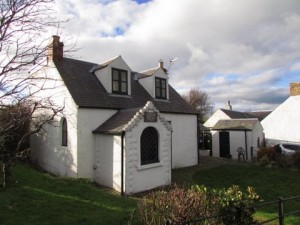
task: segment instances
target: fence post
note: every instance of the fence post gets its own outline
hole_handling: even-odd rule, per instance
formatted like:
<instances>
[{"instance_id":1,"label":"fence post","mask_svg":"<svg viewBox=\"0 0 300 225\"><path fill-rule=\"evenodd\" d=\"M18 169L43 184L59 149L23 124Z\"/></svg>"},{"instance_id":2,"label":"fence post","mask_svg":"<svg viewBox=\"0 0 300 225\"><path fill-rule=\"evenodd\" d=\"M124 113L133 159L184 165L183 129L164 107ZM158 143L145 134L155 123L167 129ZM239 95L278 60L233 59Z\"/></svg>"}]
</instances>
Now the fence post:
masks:
<instances>
[{"instance_id":1,"label":"fence post","mask_svg":"<svg viewBox=\"0 0 300 225\"><path fill-rule=\"evenodd\" d=\"M278 211L279 221L279 225L284 225L284 210L283 199L284 198L280 197L278 199Z\"/></svg>"}]
</instances>

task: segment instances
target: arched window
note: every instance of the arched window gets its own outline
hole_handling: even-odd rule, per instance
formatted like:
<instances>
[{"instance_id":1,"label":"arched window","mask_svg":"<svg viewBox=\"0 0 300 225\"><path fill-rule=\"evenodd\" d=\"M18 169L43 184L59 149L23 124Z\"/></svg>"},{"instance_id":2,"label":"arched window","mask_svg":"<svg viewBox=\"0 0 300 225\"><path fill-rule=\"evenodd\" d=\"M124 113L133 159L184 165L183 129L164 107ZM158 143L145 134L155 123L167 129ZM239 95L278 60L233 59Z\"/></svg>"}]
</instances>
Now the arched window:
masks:
<instances>
[{"instance_id":1,"label":"arched window","mask_svg":"<svg viewBox=\"0 0 300 225\"><path fill-rule=\"evenodd\" d=\"M141 150L140 148L141 154L141 165L144 165L159 162L158 149L158 134L155 128L151 127L148 127L143 131L141 137L140 142Z\"/></svg>"},{"instance_id":2,"label":"arched window","mask_svg":"<svg viewBox=\"0 0 300 225\"><path fill-rule=\"evenodd\" d=\"M67 126L67 122L66 118L62 118L61 124L62 134L61 132L62 138L62 146L67 146L68 142L68 133Z\"/></svg>"}]
</instances>

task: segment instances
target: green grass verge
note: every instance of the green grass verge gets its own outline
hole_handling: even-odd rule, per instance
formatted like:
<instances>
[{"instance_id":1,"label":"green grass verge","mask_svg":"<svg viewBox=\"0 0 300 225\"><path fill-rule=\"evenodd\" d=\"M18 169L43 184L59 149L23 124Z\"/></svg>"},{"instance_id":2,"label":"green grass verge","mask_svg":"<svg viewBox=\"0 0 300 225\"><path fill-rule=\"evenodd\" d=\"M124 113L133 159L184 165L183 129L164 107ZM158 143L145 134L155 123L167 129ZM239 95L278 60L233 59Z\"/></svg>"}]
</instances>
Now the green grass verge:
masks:
<instances>
[{"instance_id":1,"label":"green grass verge","mask_svg":"<svg viewBox=\"0 0 300 225\"><path fill-rule=\"evenodd\" d=\"M287 169L271 168L266 168L251 164L230 164L228 165L223 165L203 170L196 171L192 177L193 183L207 186L216 189L227 188L233 185L238 185L245 190L248 186L252 186L264 201L268 201L277 200L279 196L283 197L300 196L300 172ZM273 218L277 216L278 205L273 205L267 207L259 208L256 217L260 220L264 220ZM300 210L300 198L296 201L288 202L285 205L285 211L286 213L297 210ZM286 218L285 224L294 225L300 225L300 215L295 215ZM279 224L277 222L267 224Z\"/></svg>"},{"instance_id":2,"label":"green grass verge","mask_svg":"<svg viewBox=\"0 0 300 225\"><path fill-rule=\"evenodd\" d=\"M13 180L17 182L12 187L5 191L0 192L0 224L9 225L57 225L95 225L99 224L126 225L131 216L130 214L136 209L139 199L131 197L121 197L119 194L107 189L96 187L87 180L83 179L57 178L46 173L40 172L27 165L20 164L13 168ZM300 172L282 169L266 168L251 164L246 164L234 163L230 161L224 161L222 165L212 166L209 162L206 167L197 166L173 171L173 181L180 184L188 183L191 184L202 184L212 188L226 188L233 185L238 185L245 189L248 186L253 186L257 192L265 201L276 200L278 196L287 197L300 195ZM258 209L256 217L261 221L277 216L277 206ZM288 217L285 221L285 225L300 225L300 215ZM296 202L292 202L284 206L286 211L300 209L300 201ZM133 224L139 224L136 217ZM0 182L2 182L2 175L0 171ZM267 224L272 225L279 224L277 222Z\"/></svg>"},{"instance_id":3,"label":"green grass verge","mask_svg":"<svg viewBox=\"0 0 300 225\"><path fill-rule=\"evenodd\" d=\"M88 180L84 179L57 178L45 173L39 172L27 165L17 165L13 170L13 179L16 183L10 188L5 191L0 192L0 224L11 225L58 225L71 225L126 224L130 217L131 212L136 208L138 200L134 198L122 197L118 194L106 189L95 187ZM2 173L0 180L2 183Z\"/></svg>"}]
</instances>

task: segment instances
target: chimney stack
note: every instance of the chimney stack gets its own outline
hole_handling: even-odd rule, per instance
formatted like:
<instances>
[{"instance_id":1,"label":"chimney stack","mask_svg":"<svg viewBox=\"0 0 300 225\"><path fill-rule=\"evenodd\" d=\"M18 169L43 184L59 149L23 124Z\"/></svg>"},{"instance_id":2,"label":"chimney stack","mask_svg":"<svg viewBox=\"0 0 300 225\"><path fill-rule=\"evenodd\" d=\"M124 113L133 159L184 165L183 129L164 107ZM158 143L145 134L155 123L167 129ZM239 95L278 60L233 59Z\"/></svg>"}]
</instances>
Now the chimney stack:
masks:
<instances>
[{"instance_id":1,"label":"chimney stack","mask_svg":"<svg viewBox=\"0 0 300 225\"><path fill-rule=\"evenodd\" d=\"M62 61L63 59L63 49L64 45L63 42L60 42L60 37L56 35L53 35L52 43L50 45L48 51L48 62L49 60L56 61L54 60Z\"/></svg>"},{"instance_id":2,"label":"chimney stack","mask_svg":"<svg viewBox=\"0 0 300 225\"><path fill-rule=\"evenodd\" d=\"M225 109L230 110L232 110L232 105L231 105L229 100L228 99L226 106L225 104Z\"/></svg>"},{"instance_id":3,"label":"chimney stack","mask_svg":"<svg viewBox=\"0 0 300 225\"><path fill-rule=\"evenodd\" d=\"M300 95L300 82L292 82L294 83L290 83L290 96L296 96Z\"/></svg>"},{"instance_id":4,"label":"chimney stack","mask_svg":"<svg viewBox=\"0 0 300 225\"><path fill-rule=\"evenodd\" d=\"M164 63L162 59L160 59L159 62L159 67L162 69L164 69Z\"/></svg>"}]
</instances>

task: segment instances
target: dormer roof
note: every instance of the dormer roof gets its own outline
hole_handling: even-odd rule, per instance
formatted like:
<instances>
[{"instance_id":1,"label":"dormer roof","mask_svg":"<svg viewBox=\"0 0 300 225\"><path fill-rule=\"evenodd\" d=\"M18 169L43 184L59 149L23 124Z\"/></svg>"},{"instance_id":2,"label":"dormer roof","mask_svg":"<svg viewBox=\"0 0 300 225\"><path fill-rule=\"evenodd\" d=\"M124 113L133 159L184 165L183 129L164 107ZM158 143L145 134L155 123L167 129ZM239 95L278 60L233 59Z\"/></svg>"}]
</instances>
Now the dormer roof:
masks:
<instances>
[{"instance_id":1,"label":"dormer roof","mask_svg":"<svg viewBox=\"0 0 300 225\"><path fill-rule=\"evenodd\" d=\"M147 101L152 101L155 106L160 112L164 112L188 114L197 114L195 110L169 85L169 97L168 101L160 101L153 99L138 81L133 78L139 73L135 72L131 72L130 76L131 82L131 96L119 96L113 95L107 92L104 87L98 79L95 74L89 71L99 65L94 63L87 62L64 57L62 61L55 61L54 63L65 84L78 107L89 108L119 109L136 108L143 107ZM113 59L106 62L107 65L115 60Z\"/></svg>"},{"instance_id":2,"label":"dormer roof","mask_svg":"<svg viewBox=\"0 0 300 225\"><path fill-rule=\"evenodd\" d=\"M99 64L92 67L89 72L92 73L100 69L102 69L106 67L112 63L113 62L117 60L117 59L121 59L125 62L122 58L120 54L119 56L117 56L109 60L103 62ZM126 65L129 67L127 64Z\"/></svg>"}]
</instances>

